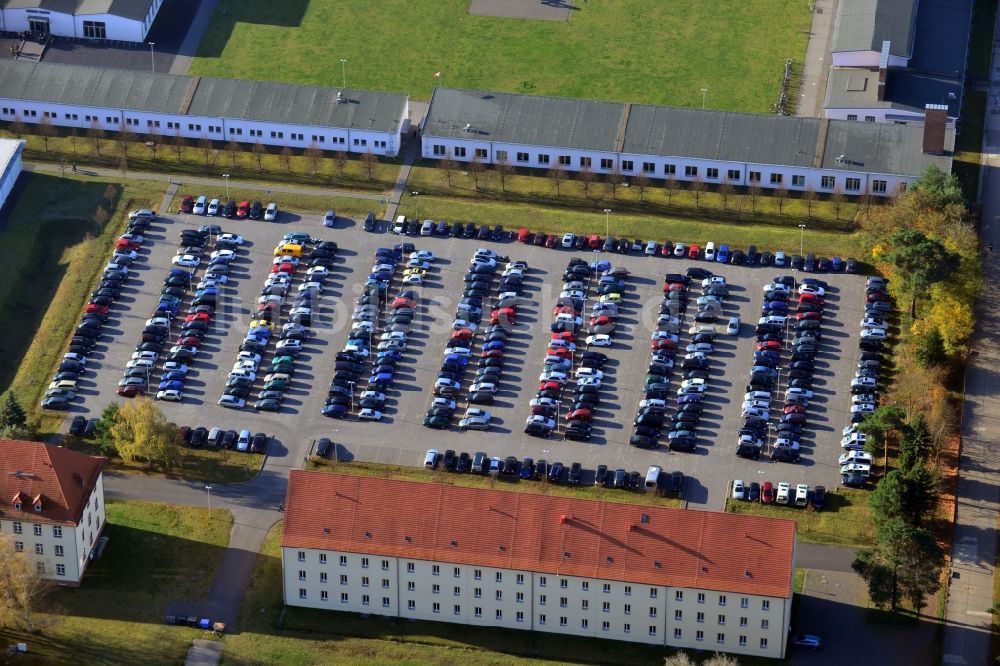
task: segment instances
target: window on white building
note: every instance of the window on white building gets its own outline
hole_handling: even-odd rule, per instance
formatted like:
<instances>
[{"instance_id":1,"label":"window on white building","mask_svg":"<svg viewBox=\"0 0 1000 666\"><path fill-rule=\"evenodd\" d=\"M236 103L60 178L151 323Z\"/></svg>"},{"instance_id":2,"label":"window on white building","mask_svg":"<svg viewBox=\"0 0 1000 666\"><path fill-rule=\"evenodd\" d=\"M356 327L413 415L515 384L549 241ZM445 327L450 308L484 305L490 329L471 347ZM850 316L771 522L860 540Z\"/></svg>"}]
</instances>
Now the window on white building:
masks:
<instances>
[{"instance_id":1,"label":"window on white building","mask_svg":"<svg viewBox=\"0 0 1000 666\"><path fill-rule=\"evenodd\" d=\"M622 171L626 172L630 172L634 171L634 162L631 160L622 160L621 167Z\"/></svg>"},{"instance_id":2,"label":"window on white building","mask_svg":"<svg viewBox=\"0 0 1000 666\"><path fill-rule=\"evenodd\" d=\"M770 184L775 185L780 185L783 181L783 174L771 172L770 177Z\"/></svg>"},{"instance_id":3,"label":"window on white building","mask_svg":"<svg viewBox=\"0 0 1000 666\"><path fill-rule=\"evenodd\" d=\"M83 20L83 37L87 39L107 39L106 22Z\"/></svg>"},{"instance_id":4,"label":"window on white building","mask_svg":"<svg viewBox=\"0 0 1000 666\"><path fill-rule=\"evenodd\" d=\"M581 618L581 628L586 629L589 627L589 621L587 618L583 618L582 620Z\"/></svg>"},{"instance_id":5,"label":"window on white building","mask_svg":"<svg viewBox=\"0 0 1000 666\"><path fill-rule=\"evenodd\" d=\"M768 639L766 638L761 638L760 641L760 648L763 649L767 649L768 645Z\"/></svg>"},{"instance_id":6,"label":"window on white building","mask_svg":"<svg viewBox=\"0 0 1000 666\"><path fill-rule=\"evenodd\" d=\"M22 534L23 530L22 523L18 521L14 521L16 522L13 522L13 530L15 534Z\"/></svg>"},{"instance_id":7,"label":"window on white building","mask_svg":"<svg viewBox=\"0 0 1000 666\"><path fill-rule=\"evenodd\" d=\"M545 576L541 576L539 579L539 586L541 587L545 587L547 582L547 578Z\"/></svg>"},{"instance_id":8,"label":"window on white building","mask_svg":"<svg viewBox=\"0 0 1000 666\"><path fill-rule=\"evenodd\" d=\"M462 158L466 157L466 148L463 146L458 146L454 148L454 153L456 157L462 157Z\"/></svg>"},{"instance_id":9,"label":"window on white building","mask_svg":"<svg viewBox=\"0 0 1000 666\"><path fill-rule=\"evenodd\" d=\"M33 524L33 532L35 536L42 536L43 532L42 527L42 525L38 524Z\"/></svg>"},{"instance_id":10,"label":"window on white building","mask_svg":"<svg viewBox=\"0 0 1000 666\"><path fill-rule=\"evenodd\" d=\"M685 168L685 177L698 177L698 167L696 166L687 165Z\"/></svg>"},{"instance_id":11,"label":"window on white building","mask_svg":"<svg viewBox=\"0 0 1000 666\"><path fill-rule=\"evenodd\" d=\"M502 609L496 609L495 612L495 619L499 621L503 620L502 619Z\"/></svg>"},{"instance_id":12,"label":"window on white building","mask_svg":"<svg viewBox=\"0 0 1000 666\"><path fill-rule=\"evenodd\" d=\"M307 597L307 590L304 588L300 588L299 591L299 598L302 599L306 599Z\"/></svg>"},{"instance_id":13,"label":"window on white building","mask_svg":"<svg viewBox=\"0 0 1000 666\"><path fill-rule=\"evenodd\" d=\"M560 588L563 589L567 589L568 587L568 580L564 578L560 578Z\"/></svg>"},{"instance_id":14,"label":"window on white building","mask_svg":"<svg viewBox=\"0 0 1000 666\"><path fill-rule=\"evenodd\" d=\"M856 114L848 114L847 116L847 120L850 121L857 121L858 119L858 115Z\"/></svg>"},{"instance_id":15,"label":"window on white building","mask_svg":"<svg viewBox=\"0 0 1000 666\"><path fill-rule=\"evenodd\" d=\"M389 570L389 561L387 560L382 560L381 563L381 568L384 572Z\"/></svg>"},{"instance_id":16,"label":"window on white building","mask_svg":"<svg viewBox=\"0 0 1000 666\"><path fill-rule=\"evenodd\" d=\"M606 602L602 602L602 611L606 613L610 612L611 606L610 602L604 601Z\"/></svg>"},{"instance_id":17,"label":"window on white building","mask_svg":"<svg viewBox=\"0 0 1000 666\"><path fill-rule=\"evenodd\" d=\"M887 190L887 181L881 180L872 180L872 193L885 193Z\"/></svg>"},{"instance_id":18,"label":"window on white building","mask_svg":"<svg viewBox=\"0 0 1000 666\"><path fill-rule=\"evenodd\" d=\"M341 574L340 577L340 584L343 585L347 585L348 583L348 575L346 574ZM321 580L325 580L325 572L324 572L322 573L321 574Z\"/></svg>"},{"instance_id":19,"label":"window on white building","mask_svg":"<svg viewBox=\"0 0 1000 666\"><path fill-rule=\"evenodd\" d=\"M746 647L747 643L747 637L744 635L740 635L739 638L739 646L742 647Z\"/></svg>"},{"instance_id":20,"label":"window on white building","mask_svg":"<svg viewBox=\"0 0 1000 666\"><path fill-rule=\"evenodd\" d=\"M560 597L560 607L567 607L568 601L567 597Z\"/></svg>"},{"instance_id":21,"label":"window on white building","mask_svg":"<svg viewBox=\"0 0 1000 666\"><path fill-rule=\"evenodd\" d=\"M563 616L560 617L560 623L559 621L560 626L567 626L568 622L568 621L567 617Z\"/></svg>"},{"instance_id":22,"label":"window on white building","mask_svg":"<svg viewBox=\"0 0 1000 666\"><path fill-rule=\"evenodd\" d=\"M415 571L415 563L409 561L406 565L406 569L408 573L414 573Z\"/></svg>"},{"instance_id":23,"label":"window on white building","mask_svg":"<svg viewBox=\"0 0 1000 666\"><path fill-rule=\"evenodd\" d=\"M502 590L499 590L499 589L495 591L495 597L497 601L502 601Z\"/></svg>"},{"instance_id":24,"label":"window on white building","mask_svg":"<svg viewBox=\"0 0 1000 666\"><path fill-rule=\"evenodd\" d=\"M383 589L387 589L390 587L390 583L389 579L382 579L382 587Z\"/></svg>"},{"instance_id":25,"label":"window on white building","mask_svg":"<svg viewBox=\"0 0 1000 666\"><path fill-rule=\"evenodd\" d=\"M366 556L361 559L361 564L362 568L368 568L369 566L369 560Z\"/></svg>"},{"instance_id":26,"label":"window on white building","mask_svg":"<svg viewBox=\"0 0 1000 666\"><path fill-rule=\"evenodd\" d=\"M64 555L64 551L63 546L59 545L57 545L53 548L55 548L55 554L57 557L61 557Z\"/></svg>"},{"instance_id":27,"label":"window on white building","mask_svg":"<svg viewBox=\"0 0 1000 666\"><path fill-rule=\"evenodd\" d=\"M592 165L592 159L589 157L579 157L579 166L582 168L590 168Z\"/></svg>"},{"instance_id":28,"label":"window on white building","mask_svg":"<svg viewBox=\"0 0 1000 666\"><path fill-rule=\"evenodd\" d=\"M650 608L649 606L649 616L653 618L657 617L657 609L655 606L651 606Z\"/></svg>"},{"instance_id":29,"label":"window on white building","mask_svg":"<svg viewBox=\"0 0 1000 666\"><path fill-rule=\"evenodd\" d=\"M701 642L705 641L704 640L704 633L702 630L698 630L697 632L696 630L696 641Z\"/></svg>"},{"instance_id":30,"label":"window on white building","mask_svg":"<svg viewBox=\"0 0 1000 666\"><path fill-rule=\"evenodd\" d=\"M875 116L871 115L866 115L865 118L865 122L867 122L874 123L876 120Z\"/></svg>"},{"instance_id":31,"label":"window on white building","mask_svg":"<svg viewBox=\"0 0 1000 666\"><path fill-rule=\"evenodd\" d=\"M608 621L602 621L602 631L610 631L610 622Z\"/></svg>"},{"instance_id":32,"label":"window on white building","mask_svg":"<svg viewBox=\"0 0 1000 666\"><path fill-rule=\"evenodd\" d=\"M407 584L407 590L410 591L415 591L415 582L413 581L408 581Z\"/></svg>"},{"instance_id":33,"label":"window on white building","mask_svg":"<svg viewBox=\"0 0 1000 666\"><path fill-rule=\"evenodd\" d=\"M23 552L23 542L19 541L15 541L15 552Z\"/></svg>"},{"instance_id":34,"label":"window on white building","mask_svg":"<svg viewBox=\"0 0 1000 666\"><path fill-rule=\"evenodd\" d=\"M675 621L682 621L683 619L683 610L681 609L675 609Z\"/></svg>"},{"instance_id":35,"label":"window on white building","mask_svg":"<svg viewBox=\"0 0 1000 666\"><path fill-rule=\"evenodd\" d=\"M571 156L567 155L560 155L558 159L558 164L561 166L570 166L572 161Z\"/></svg>"},{"instance_id":36,"label":"window on white building","mask_svg":"<svg viewBox=\"0 0 1000 666\"><path fill-rule=\"evenodd\" d=\"M389 608L391 604L390 598L388 597L383 597L382 600L382 606L385 608Z\"/></svg>"},{"instance_id":37,"label":"window on white building","mask_svg":"<svg viewBox=\"0 0 1000 666\"><path fill-rule=\"evenodd\" d=\"M757 171L749 171L749 182L754 183L759 183L761 180L761 172Z\"/></svg>"},{"instance_id":38,"label":"window on white building","mask_svg":"<svg viewBox=\"0 0 1000 666\"><path fill-rule=\"evenodd\" d=\"M648 174L653 174L655 171L655 163L649 162L643 162L642 169L643 173Z\"/></svg>"},{"instance_id":39,"label":"window on white building","mask_svg":"<svg viewBox=\"0 0 1000 666\"><path fill-rule=\"evenodd\" d=\"M475 157L478 159L486 159L488 156L487 150L483 148L475 148Z\"/></svg>"},{"instance_id":40,"label":"window on white building","mask_svg":"<svg viewBox=\"0 0 1000 666\"><path fill-rule=\"evenodd\" d=\"M547 600L547 596L543 594L539 596L539 605L545 605Z\"/></svg>"},{"instance_id":41,"label":"window on white building","mask_svg":"<svg viewBox=\"0 0 1000 666\"><path fill-rule=\"evenodd\" d=\"M748 626L748 618L746 617L741 616L740 618L739 625L740 627L744 627Z\"/></svg>"},{"instance_id":42,"label":"window on white building","mask_svg":"<svg viewBox=\"0 0 1000 666\"><path fill-rule=\"evenodd\" d=\"M720 632L718 633L717 634L717 643L720 644L724 644L725 642L725 634Z\"/></svg>"},{"instance_id":43,"label":"window on white building","mask_svg":"<svg viewBox=\"0 0 1000 666\"><path fill-rule=\"evenodd\" d=\"M436 575L434 576L440 575L440 566L438 565L432 565L432 575Z\"/></svg>"},{"instance_id":44,"label":"window on white building","mask_svg":"<svg viewBox=\"0 0 1000 666\"><path fill-rule=\"evenodd\" d=\"M66 572L65 567L65 565L61 564L57 564L56 567L56 571L58 576L65 576Z\"/></svg>"},{"instance_id":45,"label":"window on white building","mask_svg":"<svg viewBox=\"0 0 1000 666\"><path fill-rule=\"evenodd\" d=\"M792 175L792 187L805 187L805 175Z\"/></svg>"},{"instance_id":46,"label":"window on white building","mask_svg":"<svg viewBox=\"0 0 1000 666\"><path fill-rule=\"evenodd\" d=\"M482 592L481 588L477 587L475 588L474 589L474 597L477 598L481 598L482 594Z\"/></svg>"},{"instance_id":47,"label":"window on white building","mask_svg":"<svg viewBox=\"0 0 1000 666\"><path fill-rule=\"evenodd\" d=\"M721 606L725 606L727 602L727 600L726 595L719 595L719 605Z\"/></svg>"},{"instance_id":48,"label":"window on white building","mask_svg":"<svg viewBox=\"0 0 1000 666\"><path fill-rule=\"evenodd\" d=\"M415 610L415 600L412 600L412 599L407 601L407 606L408 610Z\"/></svg>"},{"instance_id":49,"label":"window on white building","mask_svg":"<svg viewBox=\"0 0 1000 666\"><path fill-rule=\"evenodd\" d=\"M439 613L440 611L440 603L436 602L432 603L432 612L435 613Z\"/></svg>"},{"instance_id":50,"label":"window on white building","mask_svg":"<svg viewBox=\"0 0 1000 666\"><path fill-rule=\"evenodd\" d=\"M762 600L761 607L762 611L769 611L770 607L770 601L765 599L766 600Z\"/></svg>"},{"instance_id":51,"label":"window on white building","mask_svg":"<svg viewBox=\"0 0 1000 666\"><path fill-rule=\"evenodd\" d=\"M697 612L696 617L696 621L699 623L703 623L705 617L704 612Z\"/></svg>"},{"instance_id":52,"label":"window on white building","mask_svg":"<svg viewBox=\"0 0 1000 666\"><path fill-rule=\"evenodd\" d=\"M340 555L339 558L339 565L342 566L347 566L348 561L346 555Z\"/></svg>"},{"instance_id":53,"label":"window on white building","mask_svg":"<svg viewBox=\"0 0 1000 666\"><path fill-rule=\"evenodd\" d=\"M833 189L835 186L835 176L821 176L821 187L824 189Z\"/></svg>"},{"instance_id":54,"label":"window on white building","mask_svg":"<svg viewBox=\"0 0 1000 666\"><path fill-rule=\"evenodd\" d=\"M522 592L517 592L516 595L516 602L521 603L523 603L524 599L524 593Z\"/></svg>"},{"instance_id":55,"label":"window on white building","mask_svg":"<svg viewBox=\"0 0 1000 666\"><path fill-rule=\"evenodd\" d=\"M719 178L719 168L709 167L706 170L706 178L716 180Z\"/></svg>"},{"instance_id":56,"label":"window on white building","mask_svg":"<svg viewBox=\"0 0 1000 666\"><path fill-rule=\"evenodd\" d=\"M432 151L434 156L444 156L446 153L446 149L444 145L438 144L433 144Z\"/></svg>"},{"instance_id":57,"label":"window on white building","mask_svg":"<svg viewBox=\"0 0 1000 666\"><path fill-rule=\"evenodd\" d=\"M432 584L432 593L435 594L439 594L440 590L440 585L436 584Z\"/></svg>"},{"instance_id":58,"label":"window on white building","mask_svg":"<svg viewBox=\"0 0 1000 666\"><path fill-rule=\"evenodd\" d=\"M327 562L327 554L325 553L319 553L318 556L318 560L320 564L326 564Z\"/></svg>"},{"instance_id":59,"label":"window on white building","mask_svg":"<svg viewBox=\"0 0 1000 666\"><path fill-rule=\"evenodd\" d=\"M624 612L627 616L631 614L631 604L624 604Z\"/></svg>"},{"instance_id":60,"label":"window on white building","mask_svg":"<svg viewBox=\"0 0 1000 666\"><path fill-rule=\"evenodd\" d=\"M612 159L608 158L601 158L600 163L600 168L603 170L610 170L614 168L614 163Z\"/></svg>"},{"instance_id":61,"label":"window on white building","mask_svg":"<svg viewBox=\"0 0 1000 666\"><path fill-rule=\"evenodd\" d=\"M453 611L454 615L460 615L461 613L461 607L459 604L455 604L453 608Z\"/></svg>"},{"instance_id":62,"label":"window on white building","mask_svg":"<svg viewBox=\"0 0 1000 666\"><path fill-rule=\"evenodd\" d=\"M845 179L845 189L849 191L860 191L861 182L859 178L851 178L849 177Z\"/></svg>"},{"instance_id":63,"label":"window on white building","mask_svg":"<svg viewBox=\"0 0 1000 666\"><path fill-rule=\"evenodd\" d=\"M298 575L300 581L305 581L306 579L306 571L304 570L299 570Z\"/></svg>"},{"instance_id":64,"label":"window on white building","mask_svg":"<svg viewBox=\"0 0 1000 666\"><path fill-rule=\"evenodd\" d=\"M648 634L650 636L655 637L657 632L657 628L656 625L649 625Z\"/></svg>"},{"instance_id":65,"label":"window on white building","mask_svg":"<svg viewBox=\"0 0 1000 666\"><path fill-rule=\"evenodd\" d=\"M516 161L521 163L525 163L529 161L529 154L526 152L516 152Z\"/></svg>"},{"instance_id":66,"label":"window on white building","mask_svg":"<svg viewBox=\"0 0 1000 666\"><path fill-rule=\"evenodd\" d=\"M723 626L725 625L726 621L726 615L724 614L719 614L717 618L718 625Z\"/></svg>"},{"instance_id":67,"label":"window on white building","mask_svg":"<svg viewBox=\"0 0 1000 666\"><path fill-rule=\"evenodd\" d=\"M298 551L297 556L298 561L303 562L304 562L306 558L305 556L305 552L303 551Z\"/></svg>"},{"instance_id":68,"label":"window on white building","mask_svg":"<svg viewBox=\"0 0 1000 666\"><path fill-rule=\"evenodd\" d=\"M674 628L674 639L677 640L681 640L682 638L682 630L679 628Z\"/></svg>"},{"instance_id":69,"label":"window on white building","mask_svg":"<svg viewBox=\"0 0 1000 666\"><path fill-rule=\"evenodd\" d=\"M370 581L369 577L365 576L361 579L362 588L363 587L369 587L370 583Z\"/></svg>"},{"instance_id":70,"label":"window on white building","mask_svg":"<svg viewBox=\"0 0 1000 666\"><path fill-rule=\"evenodd\" d=\"M749 598L747 597L741 597L740 606L742 608L748 608L749 606Z\"/></svg>"},{"instance_id":71,"label":"window on white building","mask_svg":"<svg viewBox=\"0 0 1000 666\"><path fill-rule=\"evenodd\" d=\"M631 627L630 623L626 623L624 624L623 625L623 633L627 633L626 634L630 633L631 629Z\"/></svg>"},{"instance_id":72,"label":"window on white building","mask_svg":"<svg viewBox=\"0 0 1000 666\"><path fill-rule=\"evenodd\" d=\"M581 600L581 606L582 610L588 610L589 608L589 600L585 599Z\"/></svg>"},{"instance_id":73,"label":"window on white building","mask_svg":"<svg viewBox=\"0 0 1000 666\"><path fill-rule=\"evenodd\" d=\"M761 622L761 629L766 631L769 627L769 620L767 619L762 619Z\"/></svg>"},{"instance_id":74,"label":"window on white building","mask_svg":"<svg viewBox=\"0 0 1000 666\"><path fill-rule=\"evenodd\" d=\"M581 589L584 591L589 591L589 581L582 581L581 584Z\"/></svg>"},{"instance_id":75,"label":"window on white building","mask_svg":"<svg viewBox=\"0 0 1000 666\"><path fill-rule=\"evenodd\" d=\"M482 616L482 611L481 607L474 607L474 617L479 618Z\"/></svg>"},{"instance_id":76,"label":"window on white building","mask_svg":"<svg viewBox=\"0 0 1000 666\"><path fill-rule=\"evenodd\" d=\"M44 545L39 543L38 543L36 544L35 545L35 553L39 555L44 555Z\"/></svg>"},{"instance_id":77,"label":"window on white building","mask_svg":"<svg viewBox=\"0 0 1000 666\"><path fill-rule=\"evenodd\" d=\"M366 594L362 596L362 605L367 606L370 604L370 596Z\"/></svg>"},{"instance_id":78,"label":"window on white building","mask_svg":"<svg viewBox=\"0 0 1000 666\"><path fill-rule=\"evenodd\" d=\"M741 177L741 171L734 169L729 169L727 172L727 179L730 181L739 181Z\"/></svg>"},{"instance_id":79,"label":"window on white building","mask_svg":"<svg viewBox=\"0 0 1000 666\"><path fill-rule=\"evenodd\" d=\"M625 587L624 585L624 594L627 596L631 596L632 592L632 588L630 585L626 585Z\"/></svg>"},{"instance_id":80,"label":"window on white building","mask_svg":"<svg viewBox=\"0 0 1000 666\"><path fill-rule=\"evenodd\" d=\"M676 165L672 164L664 164L664 175L676 175Z\"/></svg>"},{"instance_id":81,"label":"window on white building","mask_svg":"<svg viewBox=\"0 0 1000 666\"><path fill-rule=\"evenodd\" d=\"M482 572L481 569L474 569L474 579L477 580L481 580L482 576Z\"/></svg>"},{"instance_id":82,"label":"window on white building","mask_svg":"<svg viewBox=\"0 0 1000 666\"><path fill-rule=\"evenodd\" d=\"M602 591L606 594L611 592L611 585L608 583L604 583L602 587Z\"/></svg>"},{"instance_id":83,"label":"window on white building","mask_svg":"<svg viewBox=\"0 0 1000 666\"><path fill-rule=\"evenodd\" d=\"M540 614L539 617L539 624L542 625L546 624L546 615L544 614Z\"/></svg>"},{"instance_id":84,"label":"window on white building","mask_svg":"<svg viewBox=\"0 0 1000 666\"><path fill-rule=\"evenodd\" d=\"M321 590L320 593L320 598L322 602L324 602L328 601L328 592L325 590Z\"/></svg>"}]
</instances>

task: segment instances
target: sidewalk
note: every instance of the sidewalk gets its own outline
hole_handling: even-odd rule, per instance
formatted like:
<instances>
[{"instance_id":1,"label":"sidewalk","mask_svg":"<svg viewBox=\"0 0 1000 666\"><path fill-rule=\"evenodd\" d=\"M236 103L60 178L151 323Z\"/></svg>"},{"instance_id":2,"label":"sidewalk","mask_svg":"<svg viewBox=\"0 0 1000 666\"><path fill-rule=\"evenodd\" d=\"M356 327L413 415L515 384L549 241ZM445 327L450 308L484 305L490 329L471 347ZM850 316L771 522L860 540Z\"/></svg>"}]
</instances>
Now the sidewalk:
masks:
<instances>
[{"instance_id":1,"label":"sidewalk","mask_svg":"<svg viewBox=\"0 0 1000 666\"><path fill-rule=\"evenodd\" d=\"M1000 382L994 369L1000 361L1000 343L996 336L1000 319L1000 296L988 289L980 298L977 309L977 328L971 343L972 354L967 368L962 419L962 437L956 511L942 659L944 664L985 664L989 655L993 617L986 611L991 608L997 547L998 489L997 482L1000 464L995 452L997 425L1000 416ZM985 154L980 191L982 208L981 245L1000 244L1000 154ZM1000 132L1000 119L997 115L1000 102L1000 21L995 25L990 91L984 131L985 151L997 151L990 138ZM1000 279L1000 266L990 253L983 268L986 285L993 285Z\"/></svg>"},{"instance_id":2,"label":"sidewalk","mask_svg":"<svg viewBox=\"0 0 1000 666\"><path fill-rule=\"evenodd\" d=\"M822 117L822 108L828 76L831 44L834 22L838 5L837 0L813 0L813 16L808 40L796 102L796 115L802 117Z\"/></svg>"}]
</instances>

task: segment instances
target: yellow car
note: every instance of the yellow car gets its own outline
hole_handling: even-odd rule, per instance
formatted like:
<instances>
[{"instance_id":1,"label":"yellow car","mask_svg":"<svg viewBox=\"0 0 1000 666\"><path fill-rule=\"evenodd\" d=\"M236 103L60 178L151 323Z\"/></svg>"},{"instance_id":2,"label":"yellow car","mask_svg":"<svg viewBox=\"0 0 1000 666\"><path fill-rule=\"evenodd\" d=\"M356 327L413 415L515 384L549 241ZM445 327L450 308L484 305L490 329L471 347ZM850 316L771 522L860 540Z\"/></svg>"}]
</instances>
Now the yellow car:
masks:
<instances>
[{"instance_id":1,"label":"yellow car","mask_svg":"<svg viewBox=\"0 0 1000 666\"><path fill-rule=\"evenodd\" d=\"M621 302L622 298L620 293L609 293L601 296L600 301L605 302L611 301L617 304Z\"/></svg>"},{"instance_id":2,"label":"yellow car","mask_svg":"<svg viewBox=\"0 0 1000 666\"><path fill-rule=\"evenodd\" d=\"M417 267L411 267L413 268L408 268L403 272L404 277L412 275L418 275L422 277L426 275L427 271L425 269Z\"/></svg>"},{"instance_id":3,"label":"yellow car","mask_svg":"<svg viewBox=\"0 0 1000 666\"><path fill-rule=\"evenodd\" d=\"M261 319L255 319L250 322L250 328L264 327L269 330L273 330L274 326L273 322L268 321Z\"/></svg>"}]
</instances>

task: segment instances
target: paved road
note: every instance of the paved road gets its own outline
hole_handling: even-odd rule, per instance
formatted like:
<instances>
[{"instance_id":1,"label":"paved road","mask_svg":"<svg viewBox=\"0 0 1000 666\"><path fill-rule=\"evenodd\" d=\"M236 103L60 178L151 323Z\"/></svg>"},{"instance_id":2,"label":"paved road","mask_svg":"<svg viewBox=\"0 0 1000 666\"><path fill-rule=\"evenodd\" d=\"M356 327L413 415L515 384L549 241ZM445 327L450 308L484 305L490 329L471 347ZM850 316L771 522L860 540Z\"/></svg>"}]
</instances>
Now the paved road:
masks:
<instances>
[{"instance_id":1,"label":"paved road","mask_svg":"<svg viewBox=\"0 0 1000 666\"><path fill-rule=\"evenodd\" d=\"M982 664L989 653L992 616L986 612L991 606L997 543L998 497L997 476L1000 466L995 450L997 427L1000 420L1000 393L995 369L1000 358L1000 347L996 335L1000 310L1000 300L994 290L987 290L980 299L977 309L978 324L971 346L973 352L967 369L963 410L961 452L950 578L942 661L947 664ZM994 31L993 64L984 138L986 159L980 190L982 209L981 242L985 247L1000 242L1000 117L1000 19ZM986 284L991 285L1000 281L1000 269L993 253L988 251L985 266Z\"/></svg>"},{"instance_id":2,"label":"paved road","mask_svg":"<svg viewBox=\"0 0 1000 666\"><path fill-rule=\"evenodd\" d=\"M838 7L838 0L814 0L811 28L801 75L796 106L796 116L815 117L823 115L822 110L829 70L830 48L835 18Z\"/></svg>"}]
</instances>

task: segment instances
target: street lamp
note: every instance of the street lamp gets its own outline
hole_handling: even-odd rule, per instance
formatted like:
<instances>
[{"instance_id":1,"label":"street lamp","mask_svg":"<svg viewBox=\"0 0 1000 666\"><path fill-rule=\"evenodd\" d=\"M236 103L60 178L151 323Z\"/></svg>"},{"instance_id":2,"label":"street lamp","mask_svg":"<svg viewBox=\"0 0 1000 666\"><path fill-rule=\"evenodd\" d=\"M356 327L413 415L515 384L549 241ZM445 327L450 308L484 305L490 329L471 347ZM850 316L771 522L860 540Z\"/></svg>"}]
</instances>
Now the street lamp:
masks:
<instances>
[{"instance_id":1,"label":"street lamp","mask_svg":"<svg viewBox=\"0 0 1000 666\"><path fill-rule=\"evenodd\" d=\"M701 88L702 98L702 109L704 110L706 107L706 95L709 89L705 88Z\"/></svg>"},{"instance_id":2,"label":"street lamp","mask_svg":"<svg viewBox=\"0 0 1000 666\"><path fill-rule=\"evenodd\" d=\"M604 212L606 216L606 232L605 236L606 238L610 237L609 228L609 221L610 213L613 211L610 209L604 209L603 213Z\"/></svg>"},{"instance_id":3,"label":"street lamp","mask_svg":"<svg viewBox=\"0 0 1000 666\"><path fill-rule=\"evenodd\" d=\"M798 226L800 229L800 257L803 253L803 247L804 231L807 225L803 224L799 224Z\"/></svg>"},{"instance_id":4,"label":"street lamp","mask_svg":"<svg viewBox=\"0 0 1000 666\"><path fill-rule=\"evenodd\" d=\"M211 519L211 495L212 485L204 485L207 493L207 501L208 505L209 519Z\"/></svg>"},{"instance_id":5,"label":"street lamp","mask_svg":"<svg viewBox=\"0 0 1000 666\"><path fill-rule=\"evenodd\" d=\"M227 201L229 198L229 184L230 174L222 174L223 179L224 178L226 185L226 195Z\"/></svg>"},{"instance_id":6,"label":"street lamp","mask_svg":"<svg viewBox=\"0 0 1000 666\"><path fill-rule=\"evenodd\" d=\"M343 88L346 89L346 67L347 59L339 59L342 66L342 78Z\"/></svg>"},{"instance_id":7,"label":"street lamp","mask_svg":"<svg viewBox=\"0 0 1000 666\"><path fill-rule=\"evenodd\" d=\"M155 73L155 65L154 52L155 42L149 42L151 57L151 71Z\"/></svg>"}]
</instances>

